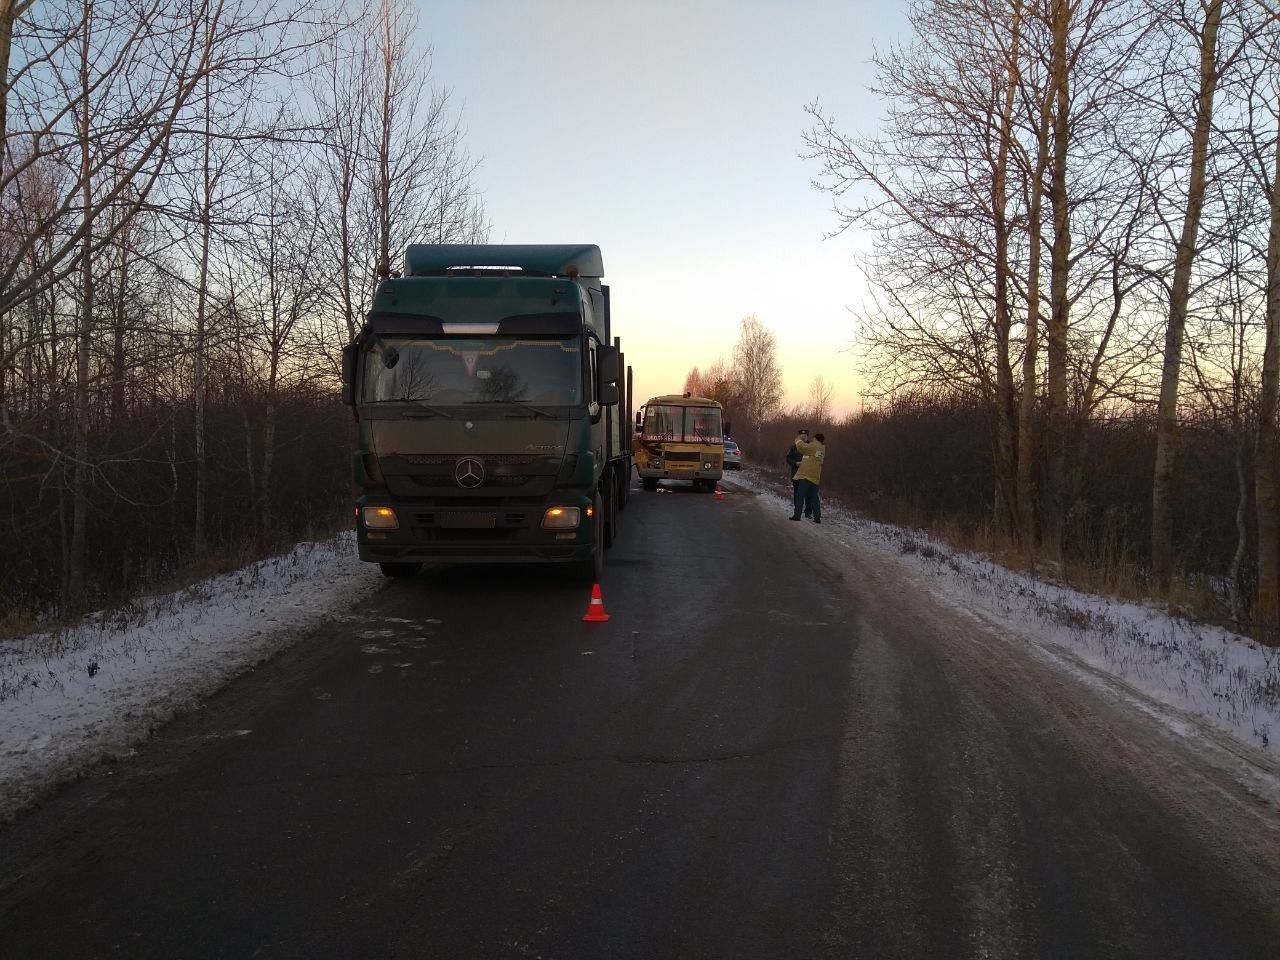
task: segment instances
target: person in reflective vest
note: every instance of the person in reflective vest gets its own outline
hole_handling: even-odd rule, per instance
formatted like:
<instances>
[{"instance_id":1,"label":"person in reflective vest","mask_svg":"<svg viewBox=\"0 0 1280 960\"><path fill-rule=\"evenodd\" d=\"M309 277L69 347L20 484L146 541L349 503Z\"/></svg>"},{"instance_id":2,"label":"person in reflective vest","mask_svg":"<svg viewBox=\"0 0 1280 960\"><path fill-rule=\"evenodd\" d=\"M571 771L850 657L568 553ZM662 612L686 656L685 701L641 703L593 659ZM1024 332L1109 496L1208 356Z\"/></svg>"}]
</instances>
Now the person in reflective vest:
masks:
<instances>
[{"instance_id":1,"label":"person in reflective vest","mask_svg":"<svg viewBox=\"0 0 1280 960\"><path fill-rule=\"evenodd\" d=\"M811 515L813 522L821 524L821 506L820 487L822 468L825 457L825 436L821 433L815 433L812 440L806 440L803 436L797 437L795 448L802 458L794 477L794 510L790 520L797 521L802 520L802 511L805 516Z\"/></svg>"}]
</instances>

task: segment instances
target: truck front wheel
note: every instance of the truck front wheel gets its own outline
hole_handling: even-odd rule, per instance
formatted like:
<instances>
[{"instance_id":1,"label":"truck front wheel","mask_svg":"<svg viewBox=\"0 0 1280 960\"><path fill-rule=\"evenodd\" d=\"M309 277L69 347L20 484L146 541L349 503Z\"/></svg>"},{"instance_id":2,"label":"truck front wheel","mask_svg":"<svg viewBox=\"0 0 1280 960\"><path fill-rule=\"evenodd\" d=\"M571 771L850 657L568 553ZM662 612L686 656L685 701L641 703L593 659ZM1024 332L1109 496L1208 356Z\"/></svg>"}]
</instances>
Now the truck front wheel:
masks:
<instances>
[{"instance_id":1,"label":"truck front wheel","mask_svg":"<svg viewBox=\"0 0 1280 960\"><path fill-rule=\"evenodd\" d=\"M592 544L590 556L576 563L573 570L574 579L588 583L598 583L603 570L604 554L604 525L607 521L603 511L603 506L601 496L597 492L594 497Z\"/></svg>"},{"instance_id":2,"label":"truck front wheel","mask_svg":"<svg viewBox=\"0 0 1280 960\"><path fill-rule=\"evenodd\" d=\"M611 479L609 486L610 496L606 509L608 518L608 524L605 530L605 534L608 547L612 547L616 541L618 536L620 519L619 515L622 508L621 493L619 479L616 474Z\"/></svg>"},{"instance_id":3,"label":"truck front wheel","mask_svg":"<svg viewBox=\"0 0 1280 960\"><path fill-rule=\"evenodd\" d=\"M379 566L383 575L389 578L403 579L415 577L422 570L422 562L381 562Z\"/></svg>"},{"instance_id":4,"label":"truck front wheel","mask_svg":"<svg viewBox=\"0 0 1280 960\"><path fill-rule=\"evenodd\" d=\"M612 547L616 534L617 496L616 485L610 475L604 485L604 492L601 518L603 522L603 544L606 550Z\"/></svg>"}]
</instances>

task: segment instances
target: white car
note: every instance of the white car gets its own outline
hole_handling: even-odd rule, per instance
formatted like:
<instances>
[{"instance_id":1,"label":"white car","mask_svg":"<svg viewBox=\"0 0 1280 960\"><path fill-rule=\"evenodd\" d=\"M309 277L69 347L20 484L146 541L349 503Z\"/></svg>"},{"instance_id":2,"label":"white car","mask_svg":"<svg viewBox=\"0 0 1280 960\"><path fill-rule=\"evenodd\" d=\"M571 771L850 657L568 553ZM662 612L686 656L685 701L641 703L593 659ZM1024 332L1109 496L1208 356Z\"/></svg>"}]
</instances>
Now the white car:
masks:
<instances>
[{"instance_id":1,"label":"white car","mask_svg":"<svg viewBox=\"0 0 1280 960\"><path fill-rule=\"evenodd\" d=\"M742 465L742 452L735 441L726 438L724 442L723 468L727 470L734 469L741 469Z\"/></svg>"}]
</instances>

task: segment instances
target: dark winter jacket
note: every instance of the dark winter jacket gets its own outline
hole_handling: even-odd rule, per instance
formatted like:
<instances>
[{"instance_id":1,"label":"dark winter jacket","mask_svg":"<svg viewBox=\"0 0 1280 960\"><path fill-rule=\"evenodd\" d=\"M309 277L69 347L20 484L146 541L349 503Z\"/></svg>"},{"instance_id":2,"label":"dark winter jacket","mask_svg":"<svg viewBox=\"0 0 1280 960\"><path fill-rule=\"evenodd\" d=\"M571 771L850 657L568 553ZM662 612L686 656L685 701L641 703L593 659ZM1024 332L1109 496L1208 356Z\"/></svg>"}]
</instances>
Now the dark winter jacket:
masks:
<instances>
[{"instance_id":1,"label":"dark winter jacket","mask_svg":"<svg viewBox=\"0 0 1280 960\"><path fill-rule=\"evenodd\" d=\"M789 466L791 478L794 479L803 458L794 442L790 447L786 455L786 462Z\"/></svg>"}]
</instances>

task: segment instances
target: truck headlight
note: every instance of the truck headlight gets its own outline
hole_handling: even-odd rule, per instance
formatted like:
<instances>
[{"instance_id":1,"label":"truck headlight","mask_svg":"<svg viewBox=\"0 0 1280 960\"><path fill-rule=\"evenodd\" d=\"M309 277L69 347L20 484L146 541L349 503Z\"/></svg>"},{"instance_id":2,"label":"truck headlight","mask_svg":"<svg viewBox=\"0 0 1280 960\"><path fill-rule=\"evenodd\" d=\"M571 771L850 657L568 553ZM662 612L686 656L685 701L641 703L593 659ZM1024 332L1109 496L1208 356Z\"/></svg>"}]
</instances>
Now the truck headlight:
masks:
<instances>
[{"instance_id":1,"label":"truck headlight","mask_svg":"<svg viewBox=\"0 0 1280 960\"><path fill-rule=\"evenodd\" d=\"M367 529L398 529L398 522L394 508L383 506L378 507L366 506L363 510L363 520Z\"/></svg>"},{"instance_id":2,"label":"truck headlight","mask_svg":"<svg viewBox=\"0 0 1280 960\"><path fill-rule=\"evenodd\" d=\"M544 513L541 526L545 529L573 529L578 527L580 522L580 509L576 507L561 507L557 506L548 508Z\"/></svg>"}]
</instances>

